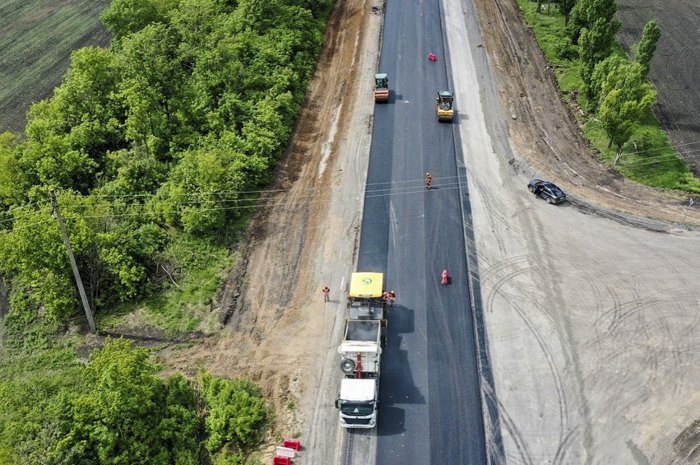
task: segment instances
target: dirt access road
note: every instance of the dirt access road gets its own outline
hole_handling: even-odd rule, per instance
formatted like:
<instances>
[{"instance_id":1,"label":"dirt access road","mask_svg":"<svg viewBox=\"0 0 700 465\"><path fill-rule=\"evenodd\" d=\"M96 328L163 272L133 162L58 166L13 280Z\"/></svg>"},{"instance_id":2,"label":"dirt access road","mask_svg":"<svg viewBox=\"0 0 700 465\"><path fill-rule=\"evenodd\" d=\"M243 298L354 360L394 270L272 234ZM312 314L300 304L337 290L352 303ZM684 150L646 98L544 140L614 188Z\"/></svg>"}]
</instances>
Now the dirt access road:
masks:
<instances>
[{"instance_id":1,"label":"dirt access road","mask_svg":"<svg viewBox=\"0 0 700 465\"><path fill-rule=\"evenodd\" d=\"M683 208L683 195L662 193L630 183L599 164L587 149L573 118L561 103L552 76L512 0L445 3L455 30L448 35L455 76L468 63L458 63L460 34L468 35L457 19L477 20L485 36L469 36L469 57L480 72L475 76L496 87L457 82L459 95L480 95L484 103L479 111L473 109L461 140L477 144L467 161L474 198L474 220L495 386L484 386L484 395L497 398L507 463L673 463L669 457L692 453L692 420L700 417L697 362L698 276L690 251L699 250L696 233L686 231L686 224L700 224L700 210ZM326 43L296 135L272 189L262 202L269 207L254 222L249 243L220 300L223 313L231 316L222 334L192 348L162 353L173 368L194 374L199 366L227 376L247 375L261 384L276 408L278 434L301 435L305 445L304 464L337 463L341 435L332 403L339 381L335 351L345 313L340 285L353 269L355 248L358 238L372 118L371 75L375 72L381 17L373 7L382 7L380 0L351 0L337 3L327 34ZM535 171L554 179L572 194L572 204L556 209L529 197L523 183ZM330 285L332 302L323 305L320 288ZM625 223L671 232L655 233Z\"/></svg>"}]
</instances>

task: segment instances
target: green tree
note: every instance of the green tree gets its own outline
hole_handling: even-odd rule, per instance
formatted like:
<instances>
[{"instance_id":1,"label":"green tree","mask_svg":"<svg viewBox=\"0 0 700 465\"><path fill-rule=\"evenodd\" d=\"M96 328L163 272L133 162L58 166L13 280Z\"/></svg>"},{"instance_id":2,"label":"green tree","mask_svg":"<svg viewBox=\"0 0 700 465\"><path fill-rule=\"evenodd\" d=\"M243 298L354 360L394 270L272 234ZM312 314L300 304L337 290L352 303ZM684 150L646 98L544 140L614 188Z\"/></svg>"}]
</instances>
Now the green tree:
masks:
<instances>
[{"instance_id":1,"label":"green tree","mask_svg":"<svg viewBox=\"0 0 700 465\"><path fill-rule=\"evenodd\" d=\"M54 133L69 135L69 142L72 149L85 151L101 168L104 163L104 153L108 150L115 150L125 145L123 134L124 109L117 97L117 85L120 80L120 69L115 62L114 54L106 49L94 47L87 47L72 53L71 65L61 85L56 90L52 101L57 117Z\"/></svg>"},{"instance_id":2,"label":"green tree","mask_svg":"<svg viewBox=\"0 0 700 465\"><path fill-rule=\"evenodd\" d=\"M172 463L179 465L199 465L202 446L201 442L199 410L199 397L190 382L182 376L178 374L167 378L165 385L166 391L165 406L165 413L159 424L159 429L161 436L172 458Z\"/></svg>"},{"instance_id":3,"label":"green tree","mask_svg":"<svg viewBox=\"0 0 700 465\"><path fill-rule=\"evenodd\" d=\"M0 205L8 206L13 205L20 205L25 197L28 186L25 171L23 170L18 158L19 147L16 136L10 132L0 133Z\"/></svg>"},{"instance_id":4,"label":"green tree","mask_svg":"<svg viewBox=\"0 0 700 465\"><path fill-rule=\"evenodd\" d=\"M560 11L564 14L565 18L565 24L568 24L572 11L576 4L577 4L577 0L560 0Z\"/></svg>"},{"instance_id":5,"label":"green tree","mask_svg":"<svg viewBox=\"0 0 700 465\"><path fill-rule=\"evenodd\" d=\"M592 74L590 90L591 92L591 104L594 110L598 108L600 101L600 96L604 93L608 93L610 89L606 88L612 85L614 86L618 84L607 78L613 72L616 77L618 74L616 70L622 66L626 66L629 64L629 60L619 55L611 55L596 65ZM602 89L606 87L605 92Z\"/></svg>"},{"instance_id":6,"label":"green tree","mask_svg":"<svg viewBox=\"0 0 700 465\"><path fill-rule=\"evenodd\" d=\"M156 375L156 367L149 361L147 351L135 348L132 341L114 340L108 342L103 349L94 352L82 375L86 388L83 393L65 402L65 414L60 418L63 431L50 454L49 464L97 463L107 465L146 465L195 464L197 459L196 435L198 428L198 418L191 413L194 406L194 395L187 383L180 379L175 379L166 384Z\"/></svg>"},{"instance_id":7,"label":"green tree","mask_svg":"<svg viewBox=\"0 0 700 465\"><path fill-rule=\"evenodd\" d=\"M72 274L58 225L52 218L50 208L46 203L35 210L25 209L14 211L13 230L0 232L0 271L6 276L12 276L12 292L22 292L27 294L31 301L44 308L46 319L50 321L63 321L74 314L77 302L76 295L77 291L73 282ZM81 242L82 231L76 229L73 238Z\"/></svg>"},{"instance_id":8,"label":"green tree","mask_svg":"<svg viewBox=\"0 0 700 465\"><path fill-rule=\"evenodd\" d=\"M90 303L94 311L116 303L123 302L138 295L146 281L146 268L164 242L162 230L142 220L140 224L116 222L111 204L100 197L84 196L69 192L61 192L58 198L76 259ZM11 210L14 220L12 230L2 232L0 244L0 272L13 277L13 292L27 292L32 302L45 308L45 315L50 321L61 322L72 316L77 308L77 291L66 252L57 223L52 217L49 204L44 203L36 209L21 208Z\"/></svg>"},{"instance_id":9,"label":"green tree","mask_svg":"<svg viewBox=\"0 0 700 465\"><path fill-rule=\"evenodd\" d=\"M658 41L661 36L661 30L656 21L651 19L644 27L642 38L637 46L636 61L642 65L643 75L644 79L648 75L650 68L650 64L657 46Z\"/></svg>"},{"instance_id":10,"label":"green tree","mask_svg":"<svg viewBox=\"0 0 700 465\"><path fill-rule=\"evenodd\" d=\"M119 74L111 53L103 49L93 47L76 51L72 56L72 65L51 99L33 105L30 110L26 132L28 139L18 151L16 158L25 179L31 185L44 184L76 190L85 193L94 187L105 163L104 152L123 146L125 140L122 133L123 110L115 98L116 86Z\"/></svg>"},{"instance_id":11,"label":"green tree","mask_svg":"<svg viewBox=\"0 0 700 465\"><path fill-rule=\"evenodd\" d=\"M572 8L567 25L567 32L573 43L578 44L583 27L590 30L595 28L599 29L599 33L605 32L605 37L611 37L609 40L611 45L615 35L622 24L615 17L617 10L616 0L578 0ZM609 47L604 50L604 57L608 55Z\"/></svg>"},{"instance_id":12,"label":"green tree","mask_svg":"<svg viewBox=\"0 0 700 465\"><path fill-rule=\"evenodd\" d=\"M579 45L579 54L581 61L581 67L580 74L585 86L585 90L590 99L593 72L596 65L609 55L615 42L615 35L622 24L615 17L617 6L615 0L579 0L571 11L571 16L567 28L571 41Z\"/></svg>"},{"instance_id":13,"label":"green tree","mask_svg":"<svg viewBox=\"0 0 700 465\"><path fill-rule=\"evenodd\" d=\"M623 145L628 141L635 126L643 115L656 102L656 92L653 85L643 79L643 68L641 64L635 62L617 67L608 74L602 87L600 110L598 116L609 139L608 147L616 144L617 152L614 165L621 155Z\"/></svg>"},{"instance_id":14,"label":"green tree","mask_svg":"<svg viewBox=\"0 0 700 465\"><path fill-rule=\"evenodd\" d=\"M170 225L181 227L190 234L202 234L212 232L225 226L227 219L239 216L238 201L238 192L244 190L246 186L252 187L255 183L248 183L246 171L251 165L250 160L245 155L231 150L205 147L201 149L184 152L171 174L170 180L160 188L155 207Z\"/></svg>"},{"instance_id":15,"label":"green tree","mask_svg":"<svg viewBox=\"0 0 700 465\"><path fill-rule=\"evenodd\" d=\"M610 55L615 38L615 35L620 26L619 21L615 20L611 22L601 18L594 21L590 29L585 26L581 31L579 42L581 65L581 69L580 74L586 88L586 92L590 98L592 94L591 84L592 86L593 72L596 65Z\"/></svg>"},{"instance_id":16,"label":"green tree","mask_svg":"<svg viewBox=\"0 0 700 465\"><path fill-rule=\"evenodd\" d=\"M158 159L168 160L171 156L170 151L173 139L183 128L181 124L187 101L183 99L182 88L186 81L186 76L178 57L178 38L172 29L162 24L151 24L138 32L130 35L122 40L117 61L120 67L123 78L119 85L121 97L126 108L126 138L136 146L144 146L148 154L153 154Z\"/></svg>"},{"instance_id":17,"label":"green tree","mask_svg":"<svg viewBox=\"0 0 700 465\"><path fill-rule=\"evenodd\" d=\"M166 22L168 11L176 5L177 0L113 0L108 8L102 13L101 18L106 27L118 38L138 31L150 24L157 22Z\"/></svg>"},{"instance_id":18,"label":"green tree","mask_svg":"<svg viewBox=\"0 0 700 465\"><path fill-rule=\"evenodd\" d=\"M217 379L206 373L201 373L200 378L202 393L208 409L208 414L205 420L207 436L206 447L213 454L226 448L233 452L248 450L259 443L263 436L265 429L270 418L270 412L261 395L258 387L249 381L242 379L231 380L227 379Z\"/></svg>"},{"instance_id":19,"label":"green tree","mask_svg":"<svg viewBox=\"0 0 700 465\"><path fill-rule=\"evenodd\" d=\"M61 123L61 114L53 101L43 101L35 104L30 107L27 131L28 140L19 149L19 163L30 186L47 185L58 188L72 189L86 194L95 184L99 163L90 157L88 153L81 148L72 148L69 135L62 133L57 133L56 129Z\"/></svg>"},{"instance_id":20,"label":"green tree","mask_svg":"<svg viewBox=\"0 0 700 465\"><path fill-rule=\"evenodd\" d=\"M97 189L93 193L113 199L112 203L117 204L121 202L126 206L125 199L145 197L156 192L162 183L166 181L171 167L169 163L159 160L152 154L147 152L143 146L137 146L133 148L106 152L105 175L107 181Z\"/></svg>"}]
</instances>

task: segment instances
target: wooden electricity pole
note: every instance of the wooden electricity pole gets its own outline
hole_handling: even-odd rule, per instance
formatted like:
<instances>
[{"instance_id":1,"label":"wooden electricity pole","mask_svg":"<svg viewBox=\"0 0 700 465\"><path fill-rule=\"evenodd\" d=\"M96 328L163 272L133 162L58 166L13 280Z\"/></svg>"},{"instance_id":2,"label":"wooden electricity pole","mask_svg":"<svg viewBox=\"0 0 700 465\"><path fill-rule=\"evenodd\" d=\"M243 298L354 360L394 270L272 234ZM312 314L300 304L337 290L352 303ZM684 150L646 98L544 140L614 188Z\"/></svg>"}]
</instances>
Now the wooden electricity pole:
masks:
<instances>
[{"instance_id":1,"label":"wooden electricity pole","mask_svg":"<svg viewBox=\"0 0 700 465\"><path fill-rule=\"evenodd\" d=\"M84 288L71 247L63 219L60 213L60 211L55 190L52 189L51 194L51 199L53 211L54 214L59 223L64 243L66 247L70 262L85 312L90 330L94 335L96 332L96 324L90 308Z\"/></svg>"}]
</instances>

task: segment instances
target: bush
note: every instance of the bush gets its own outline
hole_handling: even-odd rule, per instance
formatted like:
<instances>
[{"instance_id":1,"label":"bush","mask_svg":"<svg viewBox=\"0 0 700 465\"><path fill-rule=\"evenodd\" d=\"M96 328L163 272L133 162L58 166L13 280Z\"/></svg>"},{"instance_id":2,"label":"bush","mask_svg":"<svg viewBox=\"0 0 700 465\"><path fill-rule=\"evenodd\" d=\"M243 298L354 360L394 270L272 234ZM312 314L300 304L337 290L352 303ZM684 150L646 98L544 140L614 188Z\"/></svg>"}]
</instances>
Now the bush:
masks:
<instances>
[{"instance_id":1,"label":"bush","mask_svg":"<svg viewBox=\"0 0 700 465\"><path fill-rule=\"evenodd\" d=\"M230 448L234 451L246 450L257 445L262 438L266 427L270 419L270 410L262 398L258 387L248 380L240 379L233 380L225 379L217 379L206 373L201 373L200 378L200 383L202 387L202 393L208 409L208 414L205 421L207 436L206 447L212 453L216 453L225 448Z\"/></svg>"},{"instance_id":2,"label":"bush","mask_svg":"<svg viewBox=\"0 0 700 465\"><path fill-rule=\"evenodd\" d=\"M655 147L655 138L651 131L647 130L643 130L638 136L632 140L636 152L645 153L650 153Z\"/></svg>"},{"instance_id":3,"label":"bush","mask_svg":"<svg viewBox=\"0 0 700 465\"><path fill-rule=\"evenodd\" d=\"M569 60L573 60L578 58L578 47L574 45L569 37L563 37L558 40L555 44L555 52L558 57L562 59Z\"/></svg>"}]
</instances>

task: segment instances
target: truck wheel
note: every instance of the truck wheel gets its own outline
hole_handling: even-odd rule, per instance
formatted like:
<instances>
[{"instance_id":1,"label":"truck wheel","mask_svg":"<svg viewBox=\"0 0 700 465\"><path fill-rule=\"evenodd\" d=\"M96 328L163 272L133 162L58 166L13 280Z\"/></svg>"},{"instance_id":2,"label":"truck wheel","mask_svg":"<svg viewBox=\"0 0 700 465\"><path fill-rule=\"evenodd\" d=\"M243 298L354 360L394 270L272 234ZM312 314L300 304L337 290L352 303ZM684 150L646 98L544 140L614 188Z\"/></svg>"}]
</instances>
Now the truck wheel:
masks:
<instances>
[{"instance_id":1,"label":"truck wheel","mask_svg":"<svg viewBox=\"0 0 700 465\"><path fill-rule=\"evenodd\" d=\"M356 365L354 360L347 358L345 358L341 361L340 365L341 371L346 374L351 374L355 369Z\"/></svg>"}]
</instances>

